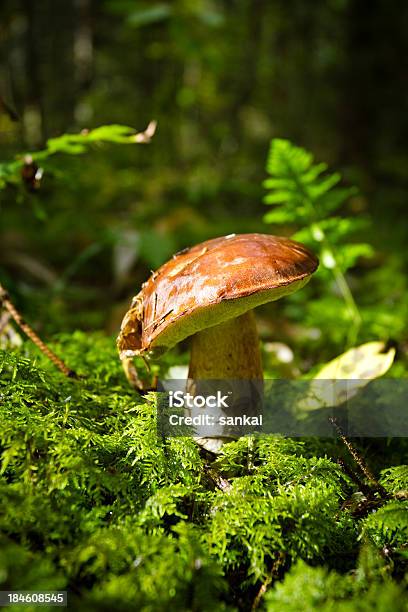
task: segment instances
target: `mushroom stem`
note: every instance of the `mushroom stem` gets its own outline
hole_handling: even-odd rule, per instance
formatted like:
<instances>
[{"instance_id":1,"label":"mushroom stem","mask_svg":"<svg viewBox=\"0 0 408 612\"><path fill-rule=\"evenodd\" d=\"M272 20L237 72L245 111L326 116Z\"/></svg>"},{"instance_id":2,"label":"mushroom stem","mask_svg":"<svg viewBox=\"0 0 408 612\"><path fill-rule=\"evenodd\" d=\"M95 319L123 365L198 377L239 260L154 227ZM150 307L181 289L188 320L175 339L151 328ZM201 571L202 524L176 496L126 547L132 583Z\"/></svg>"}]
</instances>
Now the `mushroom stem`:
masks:
<instances>
[{"instance_id":1,"label":"mushroom stem","mask_svg":"<svg viewBox=\"0 0 408 612\"><path fill-rule=\"evenodd\" d=\"M233 380L252 379L263 381L263 374L258 335L253 311L249 311L240 316L196 333L192 338L190 364L188 378L193 381L214 379L221 380L229 379Z\"/></svg>"},{"instance_id":2,"label":"mushroom stem","mask_svg":"<svg viewBox=\"0 0 408 612\"><path fill-rule=\"evenodd\" d=\"M199 332L193 337L187 386L187 391L194 396L222 391L228 398L228 407L215 408L212 413L218 423L221 416L225 417L260 416L262 409L263 374L259 343L254 314L250 311L245 314ZM201 447L218 454L224 442L236 438L245 433L238 425L216 425L212 434L212 430L201 433L197 431L196 441ZM217 389L207 381L216 380Z\"/></svg>"}]
</instances>

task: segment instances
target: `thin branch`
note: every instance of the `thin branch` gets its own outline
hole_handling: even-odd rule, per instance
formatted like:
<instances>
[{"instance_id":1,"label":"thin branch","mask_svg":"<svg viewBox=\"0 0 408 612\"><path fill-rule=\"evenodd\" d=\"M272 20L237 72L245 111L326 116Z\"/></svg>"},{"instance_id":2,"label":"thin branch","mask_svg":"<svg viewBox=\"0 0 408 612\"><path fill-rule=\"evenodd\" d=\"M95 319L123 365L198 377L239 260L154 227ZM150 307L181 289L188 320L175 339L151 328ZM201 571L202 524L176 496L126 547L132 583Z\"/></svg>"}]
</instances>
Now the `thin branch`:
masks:
<instances>
[{"instance_id":1,"label":"thin branch","mask_svg":"<svg viewBox=\"0 0 408 612\"><path fill-rule=\"evenodd\" d=\"M356 484L360 491L367 495L372 492L367 484L365 484L352 468L346 464L346 462L341 458L337 458L337 462L343 470L346 475Z\"/></svg>"},{"instance_id":2,"label":"thin branch","mask_svg":"<svg viewBox=\"0 0 408 612\"><path fill-rule=\"evenodd\" d=\"M67 366L39 337L31 327L24 319L11 301L8 293L0 283L0 303L8 312L22 331L23 331L48 359L54 363L64 374L66 377L76 378L76 373Z\"/></svg>"},{"instance_id":3,"label":"thin branch","mask_svg":"<svg viewBox=\"0 0 408 612\"><path fill-rule=\"evenodd\" d=\"M385 490L379 483L370 469L362 456L348 439L334 417L330 417L329 420L332 424L336 430L340 438L345 445L352 456L356 462L360 469L366 477L375 487L381 494L386 494Z\"/></svg>"}]
</instances>

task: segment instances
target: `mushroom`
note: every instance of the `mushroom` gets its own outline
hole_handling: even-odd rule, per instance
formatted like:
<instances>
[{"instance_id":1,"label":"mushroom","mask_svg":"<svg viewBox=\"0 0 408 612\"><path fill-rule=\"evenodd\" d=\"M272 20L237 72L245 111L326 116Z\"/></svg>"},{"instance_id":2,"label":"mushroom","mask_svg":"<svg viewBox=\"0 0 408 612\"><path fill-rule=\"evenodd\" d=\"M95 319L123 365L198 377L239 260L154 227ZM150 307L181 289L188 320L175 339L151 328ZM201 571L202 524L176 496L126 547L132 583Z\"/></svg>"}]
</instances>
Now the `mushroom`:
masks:
<instances>
[{"instance_id":1,"label":"mushroom","mask_svg":"<svg viewBox=\"0 0 408 612\"><path fill-rule=\"evenodd\" d=\"M136 386L141 386L133 362L134 356L151 357L159 356L186 338L192 336L191 351L188 378L190 390L195 389L194 381L215 379L220 380L264 380L258 336L253 311L255 307L281 298L303 287L318 266L318 259L301 244L286 238L263 234L231 235L213 239L179 252L152 274L132 303L123 320L118 340L119 353L129 380Z\"/></svg>"}]
</instances>

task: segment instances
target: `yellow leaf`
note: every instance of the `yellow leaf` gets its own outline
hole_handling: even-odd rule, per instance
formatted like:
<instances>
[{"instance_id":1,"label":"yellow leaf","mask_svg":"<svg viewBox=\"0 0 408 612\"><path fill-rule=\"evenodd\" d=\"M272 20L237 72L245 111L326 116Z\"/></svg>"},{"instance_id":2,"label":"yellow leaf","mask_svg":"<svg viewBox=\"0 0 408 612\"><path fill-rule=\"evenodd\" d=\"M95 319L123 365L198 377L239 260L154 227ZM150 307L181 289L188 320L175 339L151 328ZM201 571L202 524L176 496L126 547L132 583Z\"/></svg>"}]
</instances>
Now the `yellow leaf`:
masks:
<instances>
[{"instance_id":1,"label":"yellow leaf","mask_svg":"<svg viewBox=\"0 0 408 612\"><path fill-rule=\"evenodd\" d=\"M315 410L320 408L340 405L355 396L359 390L367 385L370 381L383 375L388 371L394 361L395 349L391 348L384 353L385 343L377 341L378 342L369 342L349 350L323 366L310 383L307 395L303 398L298 406L299 410Z\"/></svg>"},{"instance_id":2,"label":"yellow leaf","mask_svg":"<svg viewBox=\"0 0 408 612\"><path fill-rule=\"evenodd\" d=\"M357 379L370 380L377 378L383 375L388 371L392 364L395 356L395 348L390 348L387 352L383 352L386 345L382 342L369 342L349 350L325 365L315 376L316 379L344 379L353 380Z\"/></svg>"}]
</instances>

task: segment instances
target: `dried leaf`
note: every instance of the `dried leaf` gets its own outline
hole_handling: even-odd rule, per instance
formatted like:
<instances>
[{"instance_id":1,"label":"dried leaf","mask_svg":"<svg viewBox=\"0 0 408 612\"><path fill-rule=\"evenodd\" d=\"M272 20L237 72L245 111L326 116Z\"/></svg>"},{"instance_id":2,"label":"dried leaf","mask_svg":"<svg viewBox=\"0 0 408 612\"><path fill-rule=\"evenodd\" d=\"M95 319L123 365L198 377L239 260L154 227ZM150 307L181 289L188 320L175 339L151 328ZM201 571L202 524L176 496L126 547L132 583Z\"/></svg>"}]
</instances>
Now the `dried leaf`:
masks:
<instances>
[{"instance_id":1,"label":"dried leaf","mask_svg":"<svg viewBox=\"0 0 408 612\"><path fill-rule=\"evenodd\" d=\"M391 348L385 353L385 344L381 342L369 342L349 350L323 366L311 382L307 395L298 405L298 409L305 411L315 410L325 407L339 406L353 397L372 380L384 375L392 365L395 355L395 349Z\"/></svg>"},{"instance_id":2,"label":"dried leaf","mask_svg":"<svg viewBox=\"0 0 408 612\"><path fill-rule=\"evenodd\" d=\"M391 348L385 353L385 344L382 342L369 342L354 348L353 348L331 361L322 368L315 377L317 379L356 379L371 380L379 377L385 374L389 369L394 361L395 353L395 349Z\"/></svg>"}]
</instances>

